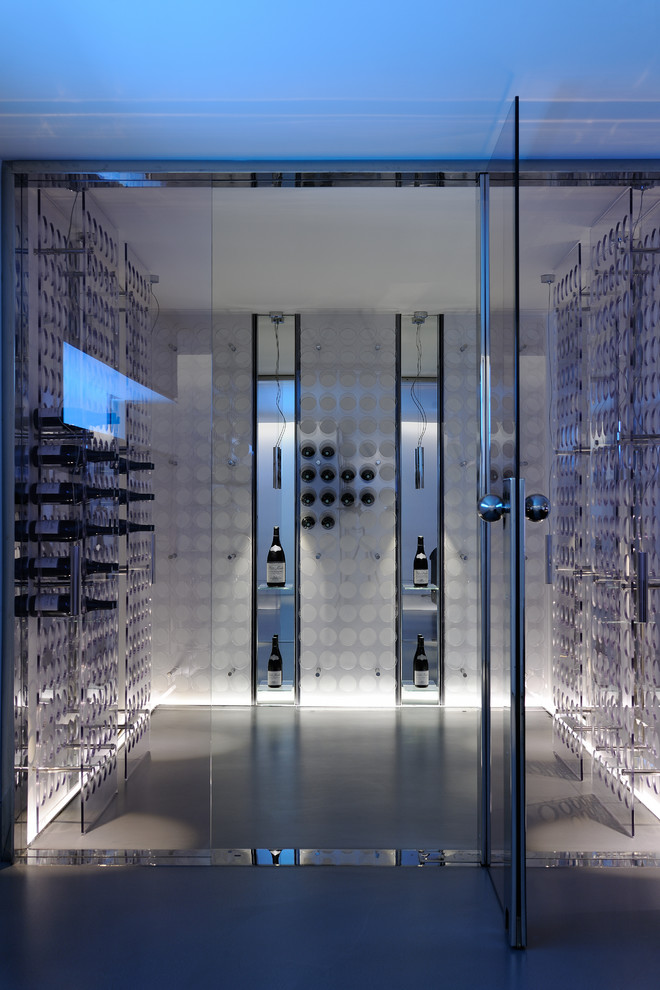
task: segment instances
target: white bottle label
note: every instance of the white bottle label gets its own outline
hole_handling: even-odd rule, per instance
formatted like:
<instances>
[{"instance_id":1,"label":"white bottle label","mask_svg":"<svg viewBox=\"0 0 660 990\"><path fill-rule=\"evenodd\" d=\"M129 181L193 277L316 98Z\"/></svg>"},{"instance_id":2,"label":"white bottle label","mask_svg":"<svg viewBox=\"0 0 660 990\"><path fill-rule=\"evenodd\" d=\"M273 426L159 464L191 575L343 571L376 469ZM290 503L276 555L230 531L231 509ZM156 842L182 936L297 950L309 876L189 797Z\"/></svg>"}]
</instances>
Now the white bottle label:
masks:
<instances>
[{"instance_id":1,"label":"white bottle label","mask_svg":"<svg viewBox=\"0 0 660 990\"><path fill-rule=\"evenodd\" d=\"M267 564L266 571L266 578L267 584L283 584L285 581L285 562L272 562Z\"/></svg>"},{"instance_id":2,"label":"white bottle label","mask_svg":"<svg viewBox=\"0 0 660 990\"><path fill-rule=\"evenodd\" d=\"M35 610L45 612L54 612L58 611L58 600L59 596L56 594L40 594L35 597Z\"/></svg>"},{"instance_id":3,"label":"white bottle label","mask_svg":"<svg viewBox=\"0 0 660 990\"><path fill-rule=\"evenodd\" d=\"M282 673L281 669L276 671L268 671L267 678L267 687L272 688L280 687L282 683Z\"/></svg>"},{"instance_id":4,"label":"white bottle label","mask_svg":"<svg viewBox=\"0 0 660 990\"><path fill-rule=\"evenodd\" d=\"M429 687L429 670L424 671L415 671L413 681L414 679L414 686L419 687Z\"/></svg>"},{"instance_id":5,"label":"white bottle label","mask_svg":"<svg viewBox=\"0 0 660 990\"><path fill-rule=\"evenodd\" d=\"M415 568L413 572L413 581L414 585L424 586L428 585L429 577L429 573L428 568Z\"/></svg>"},{"instance_id":6,"label":"white bottle label","mask_svg":"<svg viewBox=\"0 0 660 990\"><path fill-rule=\"evenodd\" d=\"M58 520L37 520L35 528L35 532L40 535L46 535L57 534L59 522Z\"/></svg>"}]
</instances>

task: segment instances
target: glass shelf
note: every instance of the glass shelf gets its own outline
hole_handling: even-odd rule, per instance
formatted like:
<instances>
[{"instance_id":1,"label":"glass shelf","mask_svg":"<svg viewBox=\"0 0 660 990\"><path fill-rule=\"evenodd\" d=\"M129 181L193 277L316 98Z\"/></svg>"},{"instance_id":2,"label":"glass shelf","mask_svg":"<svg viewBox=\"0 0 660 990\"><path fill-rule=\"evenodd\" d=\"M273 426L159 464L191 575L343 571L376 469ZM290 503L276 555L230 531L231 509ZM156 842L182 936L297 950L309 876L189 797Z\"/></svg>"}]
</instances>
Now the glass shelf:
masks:
<instances>
[{"instance_id":1,"label":"glass shelf","mask_svg":"<svg viewBox=\"0 0 660 990\"><path fill-rule=\"evenodd\" d=\"M269 688L265 679L261 679L258 683L257 692L257 698L259 703L276 705L283 704L290 705L294 703L295 699L295 693L293 680L284 680L280 688Z\"/></svg>"},{"instance_id":2,"label":"glass shelf","mask_svg":"<svg viewBox=\"0 0 660 990\"><path fill-rule=\"evenodd\" d=\"M435 584L429 584L425 586L420 586L404 583L403 586L403 590L407 593L412 592L418 594L428 594L439 591L439 587Z\"/></svg>"},{"instance_id":3,"label":"glass shelf","mask_svg":"<svg viewBox=\"0 0 660 990\"><path fill-rule=\"evenodd\" d=\"M402 684L402 701L417 704L428 704L437 705L439 701L438 686L436 680L430 680L428 687L424 688L415 687L412 681L403 679Z\"/></svg>"},{"instance_id":4,"label":"glass shelf","mask_svg":"<svg viewBox=\"0 0 660 990\"><path fill-rule=\"evenodd\" d=\"M259 593L270 594L275 594L292 595L294 591L294 584L287 584L282 587L272 587L265 584L258 584L257 589Z\"/></svg>"}]
</instances>

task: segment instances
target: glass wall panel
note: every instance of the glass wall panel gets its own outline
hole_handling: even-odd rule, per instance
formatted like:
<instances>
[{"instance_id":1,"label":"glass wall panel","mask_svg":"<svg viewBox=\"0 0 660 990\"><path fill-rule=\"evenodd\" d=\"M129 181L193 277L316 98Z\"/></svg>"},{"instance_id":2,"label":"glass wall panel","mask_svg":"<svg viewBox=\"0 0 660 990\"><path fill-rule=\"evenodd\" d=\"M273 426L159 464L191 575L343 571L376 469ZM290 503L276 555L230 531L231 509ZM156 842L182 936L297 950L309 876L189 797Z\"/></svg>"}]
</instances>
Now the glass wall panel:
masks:
<instances>
[{"instance_id":1,"label":"glass wall panel","mask_svg":"<svg viewBox=\"0 0 660 990\"><path fill-rule=\"evenodd\" d=\"M211 220L209 187L202 181L176 193L146 179L76 175L26 181L19 216L26 274L21 288L16 434L17 713L24 740L17 813L24 826L17 840L35 858L43 851L98 850L208 849L211 562ZM194 302L178 277L180 253L192 252L196 261ZM180 753L164 788L161 767L174 746Z\"/></svg>"},{"instance_id":2,"label":"glass wall panel","mask_svg":"<svg viewBox=\"0 0 660 990\"><path fill-rule=\"evenodd\" d=\"M397 336L394 316L338 313L301 315L300 360L301 391L298 453L300 469L310 461L302 456L301 444L314 444L320 524L301 533L300 700L302 705L381 707L395 704L397 685L396 422L397 418Z\"/></svg>"}]
</instances>

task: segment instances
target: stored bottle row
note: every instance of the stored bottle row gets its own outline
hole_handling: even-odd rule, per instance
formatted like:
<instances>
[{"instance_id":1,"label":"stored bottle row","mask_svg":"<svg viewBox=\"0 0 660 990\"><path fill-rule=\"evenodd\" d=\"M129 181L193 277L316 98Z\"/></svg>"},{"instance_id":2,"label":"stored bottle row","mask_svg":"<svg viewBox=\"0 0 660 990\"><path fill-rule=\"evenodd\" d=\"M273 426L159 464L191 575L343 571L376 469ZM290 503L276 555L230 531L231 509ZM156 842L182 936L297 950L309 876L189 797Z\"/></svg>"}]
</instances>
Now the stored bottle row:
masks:
<instances>
[{"instance_id":1,"label":"stored bottle row","mask_svg":"<svg viewBox=\"0 0 660 990\"><path fill-rule=\"evenodd\" d=\"M115 468L122 474L155 470L155 466L152 462L130 459L119 455L117 451L110 449L93 448L71 443L60 444L41 444L32 448L30 455L30 460L34 466L48 468L60 467L73 471L77 470L88 464L108 464Z\"/></svg>"},{"instance_id":2,"label":"stored bottle row","mask_svg":"<svg viewBox=\"0 0 660 990\"><path fill-rule=\"evenodd\" d=\"M41 579L48 578L62 580L70 580L72 573L72 567L71 558L67 556L49 556L51 557L19 558L15 560L15 578L20 581L31 579ZM95 575L110 575L119 573L119 566L118 562L98 561L83 559L80 564L82 576L85 577Z\"/></svg>"},{"instance_id":3,"label":"stored bottle row","mask_svg":"<svg viewBox=\"0 0 660 990\"><path fill-rule=\"evenodd\" d=\"M71 520L52 520L48 519L30 522L20 521L15 524L15 540L20 541L27 541L66 542L84 539L88 537L117 536L124 536L129 533L148 532L154 532L155 528L153 524L142 524L120 519L113 525L98 525Z\"/></svg>"},{"instance_id":4,"label":"stored bottle row","mask_svg":"<svg viewBox=\"0 0 660 990\"><path fill-rule=\"evenodd\" d=\"M110 487L106 488L75 482L35 482L28 487L22 484L16 485L16 501L20 504L24 504L30 501L34 504L79 504L94 500L117 500L119 504L141 501L153 501L155 497L153 493L132 491L124 488Z\"/></svg>"},{"instance_id":5,"label":"stored bottle row","mask_svg":"<svg viewBox=\"0 0 660 990\"><path fill-rule=\"evenodd\" d=\"M15 615L19 617L32 616L68 616L73 615L73 597L69 594L55 594L41 593L32 595L21 594L15 597ZM81 602L83 612L107 610L113 610L117 608L117 602L112 600L101 600L83 596Z\"/></svg>"}]
</instances>

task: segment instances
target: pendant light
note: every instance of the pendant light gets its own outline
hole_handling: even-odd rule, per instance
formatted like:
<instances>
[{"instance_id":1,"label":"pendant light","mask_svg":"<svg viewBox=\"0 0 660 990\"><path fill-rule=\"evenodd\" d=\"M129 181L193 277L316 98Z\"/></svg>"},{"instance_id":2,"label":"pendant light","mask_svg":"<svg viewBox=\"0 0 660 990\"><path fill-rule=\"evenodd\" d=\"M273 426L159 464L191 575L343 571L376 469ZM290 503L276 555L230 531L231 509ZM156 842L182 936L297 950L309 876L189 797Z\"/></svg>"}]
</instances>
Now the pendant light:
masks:
<instances>
[{"instance_id":1,"label":"pendant light","mask_svg":"<svg viewBox=\"0 0 660 990\"><path fill-rule=\"evenodd\" d=\"M279 326L285 320L282 312L271 312L269 316L274 328L276 351L275 378L277 391L275 402L277 410L281 419L281 428L275 445L273 449L273 489L282 490L282 452L281 445L287 423L282 407L282 389L279 377L280 359Z\"/></svg>"},{"instance_id":2,"label":"pendant light","mask_svg":"<svg viewBox=\"0 0 660 990\"><path fill-rule=\"evenodd\" d=\"M422 353L421 328L428 316L427 311L414 311L412 322L416 327L417 373L411 387L411 397L418 410L420 419L420 430L417 445L414 451L414 467L415 489L424 489L424 449L422 443L427 427L428 422L427 417L422 401L416 393L416 387L421 376L422 366Z\"/></svg>"}]
</instances>

